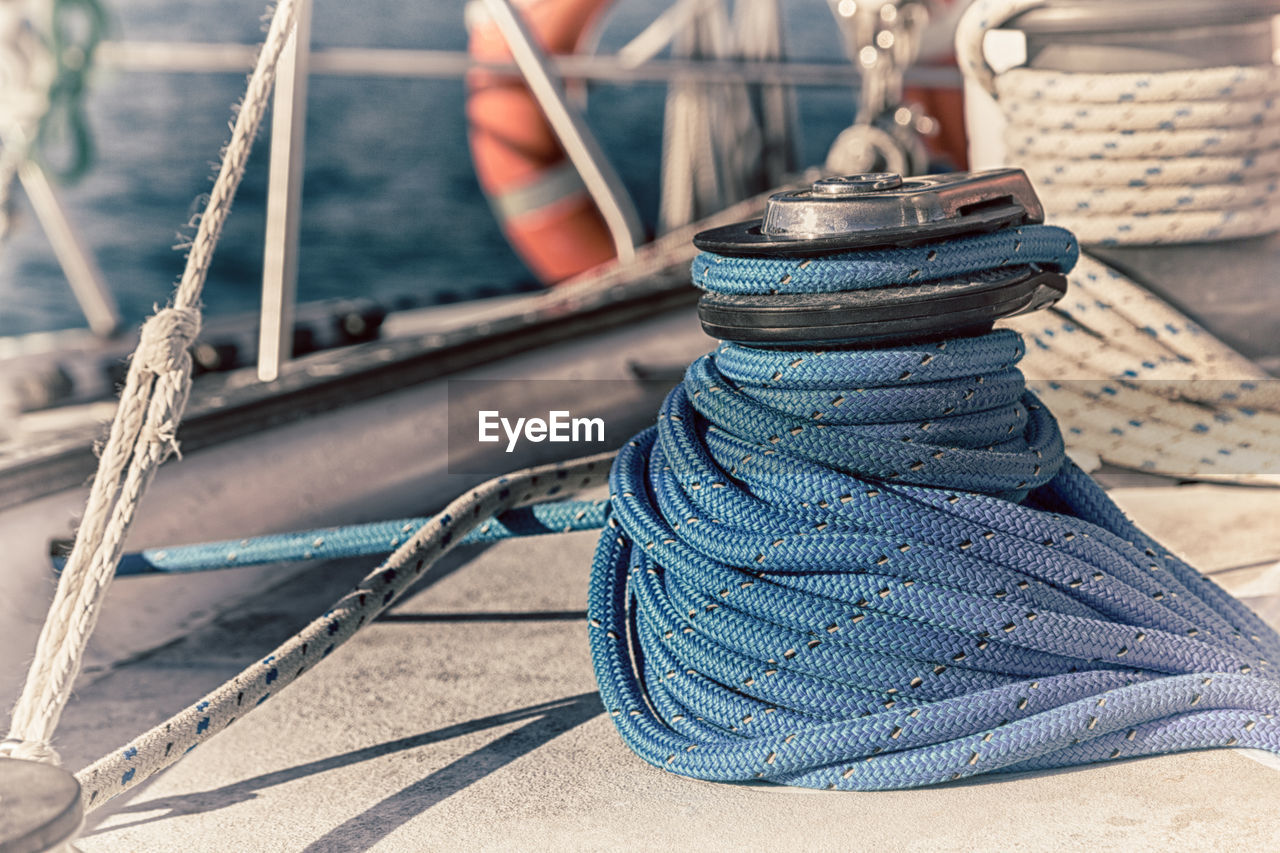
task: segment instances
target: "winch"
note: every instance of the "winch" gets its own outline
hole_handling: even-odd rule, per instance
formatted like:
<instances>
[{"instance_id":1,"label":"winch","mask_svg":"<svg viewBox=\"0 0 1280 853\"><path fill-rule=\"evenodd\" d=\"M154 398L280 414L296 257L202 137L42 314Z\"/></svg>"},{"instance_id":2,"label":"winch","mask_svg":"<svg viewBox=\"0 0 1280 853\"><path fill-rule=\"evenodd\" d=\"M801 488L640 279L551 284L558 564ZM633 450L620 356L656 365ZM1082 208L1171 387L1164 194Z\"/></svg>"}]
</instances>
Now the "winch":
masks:
<instances>
[{"instance_id":1,"label":"winch","mask_svg":"<svg viewBox=\"0 0 1280 853\"><path fill-rule=\"evenodd\" d=\"M1043 223L1044 210L1023 170L1007 168L973 173L953 173L906 178L894 173L871 173L819 179L810 188L777 193L768 200L763 218L705 231L695 236L695 245L705 253L695 264L694 282L701 285L698 264L711 274L711 265L732 257L747 265L790 260L798 262L796 275L817 255L836 262L844 258L876 269L827 293L787 287L795 277L785 270L769 293L706 290L697 308L704 330L714 337L754 346L873 346L984 333L999 319L1047 307L1063 296L1067 282L1052 254L1018 257L1023 248L1019 227ZM994 270L984 268L937 276L949 266L939 254L964 252L963 238L1008 231L1007 263Z\"/></svg>"}]
</instances>

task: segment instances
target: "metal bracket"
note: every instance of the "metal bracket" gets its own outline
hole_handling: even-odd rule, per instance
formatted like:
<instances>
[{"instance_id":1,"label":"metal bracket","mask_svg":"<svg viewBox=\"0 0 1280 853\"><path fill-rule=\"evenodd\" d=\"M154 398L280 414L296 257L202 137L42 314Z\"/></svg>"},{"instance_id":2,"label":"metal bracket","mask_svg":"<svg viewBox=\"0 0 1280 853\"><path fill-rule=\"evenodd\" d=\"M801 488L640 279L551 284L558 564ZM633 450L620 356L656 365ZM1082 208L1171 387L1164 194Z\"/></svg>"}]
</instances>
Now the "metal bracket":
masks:
<instances>
[{"instance_id":1,"label":"metal bracket","mask_svg":"<svg viewBox=\"0 0 1280 853\"><path fill-rule=\"evenodd\" d=\"M1010 168L971 173L952 173L905 179L895 173L875 173L819 179L810 189L784 192L770 196L763 218L702 232L693 239L697 248L727 255L814 255L847 249L909 245L1016 224L1043 222L1044 211L1025 172Z\"/></svg>"},{"instance_id":2,"label":"metal bracket","mask_svg":"<svg viewBox=\"0 0 1280 853\"><path fill-rule=\"evenodd\" d=\"M269 382L277 378L282 363L291 357L298 271L297 265L305 152L306 103L308 86L312 0L299 0L295 28L280 57L274 94L266 218L261 313L259 334L258 375L260 381Z\"/></svg>"},{"instance_id":3,"label":"metal bracket","mask_svg":"<svg viewBox=\"0 0 1280 853\"><path fill-rule=\"evenodd\" d=\"M580 115L567 102L562 84L546 56L536 43L531 33L509 0L483 0L483 6L503 36L521 73L573 165L577 170L609 229L619 261L626 263L635 257L635 247L643 243L645 236L642 223L627 191Z\"/></svg>"},{"instance_id":4,"label":"metal bracket","mask_svg":"<svg viewBox=\"0 0 1280 853\"><path fill-rule=\"evenodd\" d=\"M698 248L723 255L809 257L863 248L907 246L1043 220L1043 210L1026 174L1015 168L985 172L940 174L905 180L898 174L881 172L820 179L809 188L771 195L763 218L702 232L693 239ZM730 294L707 292L700 299L698 311L704 330L712 336L754 346L773 347L820 346L876 346L981 333L990 330L996 320L1050 306L1064 295L1068 284L1064 274L1030 264L963 278L826 293Z\"/></svg>"}]
</instances>

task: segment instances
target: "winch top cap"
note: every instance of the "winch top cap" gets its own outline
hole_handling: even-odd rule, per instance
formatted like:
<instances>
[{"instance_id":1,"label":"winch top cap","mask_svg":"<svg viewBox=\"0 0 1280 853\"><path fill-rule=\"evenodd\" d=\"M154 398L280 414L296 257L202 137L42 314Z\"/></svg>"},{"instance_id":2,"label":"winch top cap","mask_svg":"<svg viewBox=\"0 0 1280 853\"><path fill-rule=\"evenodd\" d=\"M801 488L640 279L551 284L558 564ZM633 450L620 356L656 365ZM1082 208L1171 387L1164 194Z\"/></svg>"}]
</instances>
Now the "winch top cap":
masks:
<instances>
[{"instance_id":1,"label":"winch top cap","mask_svg":"<svg viewBox=\"0 0 1280 853\"><path fill-rule=\"evenodd\" d=\"M846 249L909 245L1012 225L1041 223L1044 211L1027 176L1021 169L1006 168L977 172L949 173L908 178L892 173L869 173L821 178L806 189L784 191L769 197L763 218L704 231L694 237L698 249L728 255L813 255Z\"/></svg>"}]
</instances>

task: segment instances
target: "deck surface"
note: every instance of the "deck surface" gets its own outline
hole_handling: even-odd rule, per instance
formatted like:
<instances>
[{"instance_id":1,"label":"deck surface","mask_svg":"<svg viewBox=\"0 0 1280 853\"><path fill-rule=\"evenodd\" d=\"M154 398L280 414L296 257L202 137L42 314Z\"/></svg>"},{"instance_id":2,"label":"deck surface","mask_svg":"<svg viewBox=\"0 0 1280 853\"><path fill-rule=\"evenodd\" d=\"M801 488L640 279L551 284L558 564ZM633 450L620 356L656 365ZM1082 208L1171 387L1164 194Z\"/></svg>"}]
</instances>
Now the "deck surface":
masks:
<instances>
[{"instance_id":1,"label":"deck surface","mask_svg":"<svg viewBox=\"0 0 1280 853\"><path fill-rule=\"evenodd\" d=\"M888 793L807 792L693 782L650 767L625 750L595 693L584 623L588 565L595 534L580 533L504 544L452 554L380 619L286 691L199 748L176 767L114 804L79 842L85 852L165 850L345 851L349 850L736 849L827 850L908 846L922 850L1201 849L1246 851L1280 849L1280 772L1239 751L1203 752ZM113 671L80 692L59 730L67 765L77 767L181 707L287 637L367 570L367 560L325 563L178 643ZM1113 494L1143 526L1241 595L1270 591L1271 598L1246 598L1274 623L1280 622L1280 528L1270 521L1280 509L1280 491L1202 486L1117 489Z\"/></svg>"}]
</instances>

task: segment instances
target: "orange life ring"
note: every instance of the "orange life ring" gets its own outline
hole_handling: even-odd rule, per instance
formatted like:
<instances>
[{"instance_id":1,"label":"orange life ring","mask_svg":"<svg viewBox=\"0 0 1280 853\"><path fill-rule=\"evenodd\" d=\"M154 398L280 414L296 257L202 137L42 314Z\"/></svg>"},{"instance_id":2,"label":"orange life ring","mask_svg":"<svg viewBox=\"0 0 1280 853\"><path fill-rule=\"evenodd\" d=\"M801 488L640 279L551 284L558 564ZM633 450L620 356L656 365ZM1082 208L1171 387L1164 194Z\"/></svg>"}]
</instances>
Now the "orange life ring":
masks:
<instances>
[{"instance_id":1,"label":"orange life ring","mask_svg":"<svg viewBox=\"0 0 1280 853\"><path fill-rule=\"evenodd\" d=\"M509 242L532 272L545 284L556 283L616 256L610 232L529 89L519 76L478 69L467 74L469 143L476 174ZM515 5L542 48L549 54L565 54L577 51L609 0L528 0ZM502 35L492 21L481 18L471 27L468 50L473 58L483 61L510 61L512 56Z\"/></svg>"}]
</instances>

